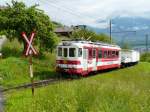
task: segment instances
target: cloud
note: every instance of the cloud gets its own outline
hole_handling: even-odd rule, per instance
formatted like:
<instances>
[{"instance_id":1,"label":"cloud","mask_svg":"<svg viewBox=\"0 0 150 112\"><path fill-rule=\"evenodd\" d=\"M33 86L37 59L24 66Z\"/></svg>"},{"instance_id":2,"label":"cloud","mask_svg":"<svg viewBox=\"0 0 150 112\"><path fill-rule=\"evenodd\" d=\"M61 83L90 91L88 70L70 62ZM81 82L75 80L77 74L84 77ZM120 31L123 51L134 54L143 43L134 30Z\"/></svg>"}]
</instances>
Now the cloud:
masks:
<instances>
[{"instance_id":1,"label":"cloud","mask_svg":"<svg viewBox=\"0 0 150 112\"><path fill-rule=\"evenodd\" d=\"M135 26L130 29L135 30L137 31L138 30L146 30L150 28L148 26L144 26L140 27Z\"/></svg>"},{"instance_id":2,"label":"cloud","mask_svg":"<svg viewBox=\"0 0 150 112\"><path fill-rule=\"evenodd\" d=\"M150 18L149 14L150 10L149 3L150 5L150 1L138 0L71 0L56 0L52 2L52 0L48 0L47 3L41 2L40 3L43 8L43 9L47 7L49 9L46 9L48 13L54 20L59 21L63 23L68 25L75 24L84 24L96 27L105 28L108 26L108 20L112 18L119 17L117 16L124 17L141 17ZM104 21L102 20L107 20L104 22L97 22L100 21ZM39 0L41 1L43 0Z\"/></svg>"},{"instance_id":3,"label":"cloud","mask_svg":"<svg viewBox=\"0 0 150 112\"><path fill-rule=\"evenodd\" d=\"M66 25L71 25L84 24L89 25L95 27L104 28L108 27L108 20L119 16L120 17L139 17L150 18L149 12L150 14L150 8L149 3L150 5L150 0L33 0L30 2L31 0L24 0L27 5L36 4L34 3L39 3L39 8L44 10L51 18L52 20L60 22ZM103 22L97 22L99 21L105 21ZM3 0L5 1L7 0ZM18 0L20 1L22 0Z\"/></svg>"}]
</instances>

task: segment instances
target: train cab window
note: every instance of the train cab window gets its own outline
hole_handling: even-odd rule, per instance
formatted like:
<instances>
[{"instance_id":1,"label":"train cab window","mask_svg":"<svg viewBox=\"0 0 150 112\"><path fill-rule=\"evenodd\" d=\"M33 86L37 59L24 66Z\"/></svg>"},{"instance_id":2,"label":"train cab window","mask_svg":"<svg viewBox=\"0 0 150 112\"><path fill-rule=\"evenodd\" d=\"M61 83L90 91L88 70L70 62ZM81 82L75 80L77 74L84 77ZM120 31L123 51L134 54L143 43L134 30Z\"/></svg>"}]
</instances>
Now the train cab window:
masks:
<instances>
[{"instance_id":1,"label":"train cab window","mask_svg":"<svg viewBox=\"0 0 150 112\"><path fill-rule=\"evenodd\" d=\"M96 58L96 49L93 49L93 58Z\"/></svg>"},{"instance_id":2,"label":"train cab window","mask_svg":"<svg viewBox=\"0 0 150 112\"><path fill-rule=\"evenodd\" d=\"M66 48L63 49L64 55L64 57L67 57L68 51L68 49Z\"/></svg>"},{"instance_id":3,"label":"train cab window","mask_svg":"<svg viewBox=\"0 0 150 112\"><path fill-rule=\"evenodd\" d=\"M58 56L62 56L62 48L60 46L58 49Z\"/></svg>"},{"instance_id":4,"label":"train cab window","mask_svg":"<svg viewBox=\"0 0 150 112\"><path fill-rule=\"evenodd\" d=\"M74 48L69 48L69 57L75 57L76 55L76 49Z\"/></svg>"},{"instance_id":5,"label":"train cab window","mask_svg":"<svg viewBox=\"0 0 150 112\"><path fill-rule=\"evenodd\" d=\"M102 58L102 51L100 49L98 52L98 58Z\"/></svg>"},{"instance_id":6,"label":"train cab window","mask_svg":"<svg viewBox=\"0 0 150 112\"><path fill-rule=\"evenodd\" d=\"M104 51L104 58L105 58L109 57L107 55L107 51Z\"/></svg>"},{"instance_id":7,"label":"train cab window","mask_svg":"<svg viewBox=\"0 0 150 112\"><path fill-rule=\"evenodd\" d=\"M82 48L79 48L78 51L78 57L82 57Z\"/></svg>"}]
</instances>

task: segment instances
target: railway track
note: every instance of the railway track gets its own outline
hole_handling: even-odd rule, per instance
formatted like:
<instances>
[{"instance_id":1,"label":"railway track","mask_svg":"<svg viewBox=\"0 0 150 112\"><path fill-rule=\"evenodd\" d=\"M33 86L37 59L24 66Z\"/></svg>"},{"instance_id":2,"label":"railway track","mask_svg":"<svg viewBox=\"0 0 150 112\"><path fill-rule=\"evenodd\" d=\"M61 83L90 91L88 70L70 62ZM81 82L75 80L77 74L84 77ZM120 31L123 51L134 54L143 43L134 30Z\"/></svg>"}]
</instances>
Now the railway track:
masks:
<instances>
[{"instance_id":1,"label":"railway track","mask_svg":"<svg viewBox=\"0 0 150 112\"><path fill-rule=\"evenodd\" d=\"M46 79L48 80L43 80L37 81L33 83L35 89L36 88L41 87L56 83L64 81L69 81L72 79ZM22 84L18 86L8 88L0 90L2 91L0 92L6 92L12 90L17 90L21 89L32 88L32 83L28 83L26 84Z\"/></svg>"}]
</instances>

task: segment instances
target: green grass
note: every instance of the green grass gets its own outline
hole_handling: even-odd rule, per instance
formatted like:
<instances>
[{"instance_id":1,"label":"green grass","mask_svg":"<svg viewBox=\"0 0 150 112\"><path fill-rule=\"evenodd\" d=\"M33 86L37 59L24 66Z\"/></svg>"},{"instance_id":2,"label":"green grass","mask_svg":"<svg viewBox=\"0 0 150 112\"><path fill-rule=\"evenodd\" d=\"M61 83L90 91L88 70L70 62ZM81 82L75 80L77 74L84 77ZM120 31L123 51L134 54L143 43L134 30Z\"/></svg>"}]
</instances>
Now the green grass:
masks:
<instances>
[{"instance_id":1,"label":"green grass","mask_svg":"<svg viewBox=\"0 0 150 112\"><path fill-rule=\"evenodd\" d=\"M1 59L0 60L0 84L4 87L2 88L7 88L21 84L25 83L29 83L30 82L29 71L29 63L27 58L23 57L19 58L13 57L7 57L9 58ZM34 79L35 80L40 80L49 78L54 77L56 77L56 74L52 68L54 65L54 61L48 62L48 60L46 59L35 59L34 57L33 62ZM53 57L54 57L53 54L48 54ZM55 60L54 58L53 60Z\"/></svg>"},{"instance_id":2,"label":"green grass","mask_svg":"<svg viewBox=\"0 0 150 112\"><path fill-rule=\"evenodd\" d=\"M30 89L15 91L15 90L4 94L6 99L5 104L5 111L8 112L149 112L150 108L150 63L143 62L135 66L123 69L119 69L112 71L104 73L99 74L94 76L68 82L62 82L44 87L36 89L34 98L32 97ZM24 47L15 40L11 42L8 41L6 45L2 48L4 59L0 59L0 84L5 88L15 86L24 83L30 83L29 72L28 59L21 57L23 48ZM43 57L33 59L33 64L35 80L40 80L49 78L54 77L57 75L54 71L55 63L55 54L48 53L44 53ZM145 60L145 55L143 59Z\"/></svg>"},{"instance_id":3,"label":"green grass","mask_svg":"<svg viewBox=\"0 0 150 112\"><path fill-rule=\"evenodd\" d=\"M21 44L15 39L11 41L8 40L4 45L2 48L2 52L3 56L2 60L0 57L0 85L4 86L2 87L5 88L6 88L19 85L19 84L28 83L30 82L29 71L29 63L28 61L29 59L23 56L23 44ZM40 80L49 78L54 77L56 77L57 74L56 73L54 70L55 64L55 57L56 57L54 53L45 53L44 51L43 55L39 54L38 57L34 58L33 59L33 66L34 76L34 80Z\"/></svg>"},{"instance_id":4,"label":"green grass","mask_svg":"<svg viewBox=\"0 0 150 112\"><path fill-rule=\"evenodd\" d=\"M32 97L30 89L25 90L15 91L5 94L6 98L5 109L6 112L149 112L150 108L150 63L143 62L135 66L123 69L120 69L109 72L99 74L91 77L79 79L80 80L75 80L68 82L62 82L44 87L43 88L39 88L35 90L35 95L36 96Z\"/></svg>"},{"instance_id":5,"label":"green grass","mask_svg":"<svg viewBox=\"0 0 150 112\"><path fill-rule=\"evenodd\" d=\"M140 60L143 62L150 62L150 52L146 52L142 54L141 53Z\"/></svg>"}]
</instances>

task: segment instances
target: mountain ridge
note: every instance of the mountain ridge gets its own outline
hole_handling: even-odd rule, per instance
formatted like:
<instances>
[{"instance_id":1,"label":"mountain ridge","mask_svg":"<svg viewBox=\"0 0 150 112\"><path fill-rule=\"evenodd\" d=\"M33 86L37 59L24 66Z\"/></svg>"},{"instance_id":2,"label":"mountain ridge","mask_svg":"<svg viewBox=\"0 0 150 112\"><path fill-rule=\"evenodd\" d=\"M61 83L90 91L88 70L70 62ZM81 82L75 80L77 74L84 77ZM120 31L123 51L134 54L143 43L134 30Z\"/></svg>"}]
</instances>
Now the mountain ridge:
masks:
<instances>
[{"instance_id":1,"label":"mountain ridge","mask_svg":"<svg viewBox=\"0 0 150 112\"><path fill-rule=\"evenodd\" d=\"M150 19L146 18L138 17L117 17L110 20L112 21L112 37L118 44L122 44L124 42L129 43L131 46L136 47L145 45L146 42L145 37L146 39L145 35L147 34L150 35ZM87 28L97 33L104 33L109 35L110 29L108 28L99 28L88 26ZM148 39L148 43L150 44L150 36ZM96 21L99 22L107 22L105 21ZM114 32L121 32L119 33L113 33Z\"/></svg>"}]
</instances>

